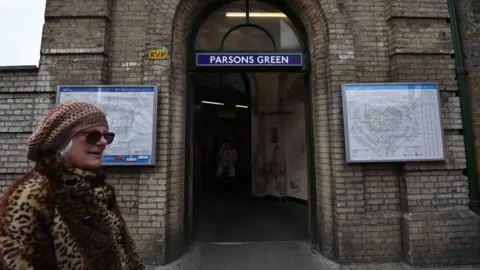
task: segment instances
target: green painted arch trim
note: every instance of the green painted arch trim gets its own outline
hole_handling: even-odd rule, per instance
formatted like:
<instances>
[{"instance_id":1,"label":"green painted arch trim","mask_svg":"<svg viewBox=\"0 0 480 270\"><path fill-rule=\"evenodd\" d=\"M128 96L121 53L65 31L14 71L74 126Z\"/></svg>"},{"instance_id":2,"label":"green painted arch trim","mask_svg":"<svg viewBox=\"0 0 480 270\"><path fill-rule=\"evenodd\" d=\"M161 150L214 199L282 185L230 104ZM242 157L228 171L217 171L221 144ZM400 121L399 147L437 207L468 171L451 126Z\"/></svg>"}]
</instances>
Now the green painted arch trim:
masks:
<instances>
[{"instance_id":1,"label":"green painted arch trim","mask_svg":"<svg viewBox=\"0 0 480 270\"><path fill-rule=\"evenodd\" d=\"M221 42L220 43L220 51L224 51L224 44L229 35L234 31L241 28L245 28L249 27L256 28L260 30L266 34L268 36L272 43L274 48L275 53L276 52L278 51L277 47L278 48L273 36L264 28L261 26L256 24L252 24L247 22L247 23L237 25L233 27L226 32L222 38Z\"/></svg>"},{"instance_id":2,"label":"green painted arch trim","mask_svg":"<svg viewBox=\"0 0 480 270\"><path fill-rule=\"evenodd\" d=\"M193 71L197 69L195 58L196 52L202 51L203 52L223 52L223 45L220 50L196 50L195 43L197 36L201 27L211 14L226 5L236 1L229 1L215 0L207 5L193 21L188 31L187 40L187 70ZM309 46L309 41L308 34L302 22L296 14L287 4L282 1L268 1L261 1L268 4L282 12L289 18L299 35L299 40L301 43L301 50L297 50L294 52L302 52L304 55L304 65L303 70L310 70L311 66L311 56ZM242 25L249 24L248 19L248 13L247 11L246 22L234 27L238 27ZM263 51L266 52L280 52L278 51ZM271 36L272 35L263 29L266 32ZM233 50L235 51L242 52L239 50ZM233 28L228 31L231 32Z\"/></svg>"}]
</instances>

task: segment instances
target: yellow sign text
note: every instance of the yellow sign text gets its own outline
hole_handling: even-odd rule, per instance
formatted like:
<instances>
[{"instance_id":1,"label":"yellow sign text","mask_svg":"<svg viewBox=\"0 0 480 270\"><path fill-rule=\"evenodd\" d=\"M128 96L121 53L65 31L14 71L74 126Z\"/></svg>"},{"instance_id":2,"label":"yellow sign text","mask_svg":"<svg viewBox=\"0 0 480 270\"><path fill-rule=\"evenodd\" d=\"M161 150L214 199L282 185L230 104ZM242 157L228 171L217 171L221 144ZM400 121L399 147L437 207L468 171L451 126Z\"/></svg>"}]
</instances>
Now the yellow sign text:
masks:
<instances>
[{"instance_id":1,"label":"yellow sign text","mask_svg":"<svg viewBox=\"0 0 480 270\"><path fill-rule=\"evenodd\" d=\"M148 56L150 60L166 60L168 57L168 51L166 50L151 50L148 52Z\"/></svg>"}]
</instances>

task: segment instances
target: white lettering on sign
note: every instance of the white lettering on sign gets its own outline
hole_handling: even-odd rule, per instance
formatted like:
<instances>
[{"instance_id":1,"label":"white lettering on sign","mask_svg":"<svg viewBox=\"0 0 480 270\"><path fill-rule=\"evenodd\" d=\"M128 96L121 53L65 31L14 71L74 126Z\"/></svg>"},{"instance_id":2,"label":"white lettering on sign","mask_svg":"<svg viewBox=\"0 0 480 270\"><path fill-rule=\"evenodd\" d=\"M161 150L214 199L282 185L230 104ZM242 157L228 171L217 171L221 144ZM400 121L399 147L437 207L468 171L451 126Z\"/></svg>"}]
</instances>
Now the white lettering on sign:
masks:
<instances>
[{"instance_id":1,"label":"white lettering on sign","mask_svg":"<svg viewBox=\"0 0 480 270\"><path fill-rule=\"evenodd\" d=\"M257 59L257 63L262 64L287 64L289 63L288 58L289 57L283 56L258 56Z\"/></svg>"},{"instance_id":2,"label":"white lettering on sign","mask_svg":"<svg viewBox=\"0 0 480 270\"><path fill-rule=\"evenodd\" d=\"M252 56L211 56L210 59L210 63L215 64L251 64L255 63L255 58Z\"/></svg>"},{"instance_id":3,"label":"white lettering on sign","mask_svg":"<svg viewBox=\"0 0 480 270\"><path fill-rule=\"evenodd\" d=\"M231 56L210 56L209 60L210 64L240 64L238 65L249 64L289 64L289 58L286 56L277 56L273 55L271 56L267 55L251 56L235 56L229 55Z\"/></svg>"}]
</instances>

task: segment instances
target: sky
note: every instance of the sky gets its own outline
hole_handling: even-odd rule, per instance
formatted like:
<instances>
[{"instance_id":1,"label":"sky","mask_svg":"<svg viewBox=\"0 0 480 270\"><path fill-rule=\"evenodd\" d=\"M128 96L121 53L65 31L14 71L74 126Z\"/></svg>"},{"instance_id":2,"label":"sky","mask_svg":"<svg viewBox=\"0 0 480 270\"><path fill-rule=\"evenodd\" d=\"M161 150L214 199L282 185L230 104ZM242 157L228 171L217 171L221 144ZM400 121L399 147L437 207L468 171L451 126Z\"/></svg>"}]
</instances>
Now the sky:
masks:
<instances>
[{"instance_id":1,"label":"sky","mask_svg":"<svg viewBox=\"0 0 480 270\"><path fill-rule=\"evenodd\" d=\"M46 0L0 0L0 66L15 65L33 65L38 66L40 57L40 52L42 33L44 21L45 4Z\"/></svg>"}]
</instances>

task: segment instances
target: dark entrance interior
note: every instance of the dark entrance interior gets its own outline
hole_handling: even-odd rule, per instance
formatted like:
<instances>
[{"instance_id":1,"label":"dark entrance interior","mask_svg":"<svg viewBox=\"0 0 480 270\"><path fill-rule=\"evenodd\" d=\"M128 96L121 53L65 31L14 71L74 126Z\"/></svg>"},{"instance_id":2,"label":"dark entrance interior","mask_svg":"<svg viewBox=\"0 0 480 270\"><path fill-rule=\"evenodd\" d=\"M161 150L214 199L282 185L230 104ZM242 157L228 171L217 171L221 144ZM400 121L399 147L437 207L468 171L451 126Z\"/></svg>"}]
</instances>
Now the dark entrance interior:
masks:
<instances>
[{"instance_id":1,"label":"dark entrance interior","mask_svg":"<svg viewBox=\"0 0 480 270\"><path fill-rule=\"evenodd\" d=\"M198 73L190 75L190 90L194 92L192 122L193 160L192 166L193 186L193 231L192 240L204 242L247 242L270 241L308 241L308 204L306 198L296 199L289 195L287 191L283 194L275 194L279 184L275 184L275 177L280 178L279 174L285 173L283 181L285 190L293 190L287 176L284 167L288 167L288 147L282 148L285 158L277 164L271 162L276 158L263 156L259 151L259 139L262 135L261 129L269 129L267 125L278 126L280 122L276 121L265 123L265 118L286 119L292 117L292 108L280 108L273 103L278 98L268 98L281 87L273 82L273 78L280 80L287 78L287 74L275 73L257 73L236 72L232 73ZM235 165L235 177L226 179L217 176L219 160L218 154L224 142L228 142L237 153L238 159ZM293 134L283 122L276 132L281 141L289 139L287 134ZM305 129L291 124L286 124L305 137ZM279 145L279 142L272 142L267 139L260 148L267 149L266 144ZM258 160L261 157L272 160L262 165ZM306 172L303 181L303 189L307 187ZM265 185L259 184L259 179L264 179ZM276 152L272 147L265 152ZM300 165L306 167L306 159ZM270 139L273 134L264 134ZM304 123L304 116L300 116L300 120ZM295 84L295 80L290 79L291 83ZM297 78L304 79L300 74Z\"/></svg>"},{"instance_id":2,"label":"dark entrance interior","mask_svg":"<svg viewBox=\"0 0 480 270\"><path fill-rule=\"evenodd\" d=\"M315 179L313 147L311 105L308 82L309 63L307 35L301 23L286 6L277 1L236 0L232 1L215 1L208 5L193 23L189 38L187 106L188 119L186 128L185 227L186 241L217 242L300 241L316 241L316 210ZM250 54L281 55L285 53L301 54L304 58L296 64L292 61L271 63L259 58L257 65L224 63L205 64L196 57L200 54L207 55L213 53L223 54L221 61L229 61L226 55ZM235 164L235 178L217 178L219 158L218 153L225 141L235 149L238 159Z\"/></svg>"}]
</instances>

